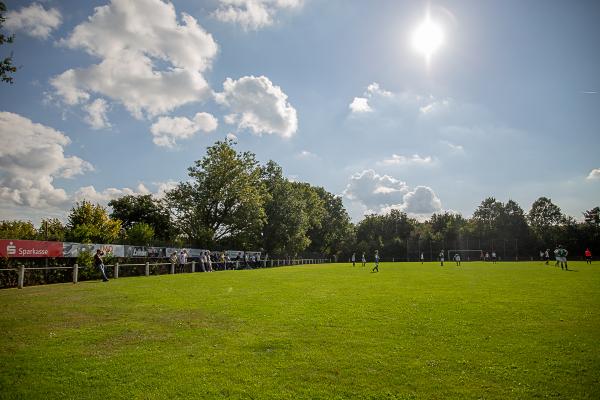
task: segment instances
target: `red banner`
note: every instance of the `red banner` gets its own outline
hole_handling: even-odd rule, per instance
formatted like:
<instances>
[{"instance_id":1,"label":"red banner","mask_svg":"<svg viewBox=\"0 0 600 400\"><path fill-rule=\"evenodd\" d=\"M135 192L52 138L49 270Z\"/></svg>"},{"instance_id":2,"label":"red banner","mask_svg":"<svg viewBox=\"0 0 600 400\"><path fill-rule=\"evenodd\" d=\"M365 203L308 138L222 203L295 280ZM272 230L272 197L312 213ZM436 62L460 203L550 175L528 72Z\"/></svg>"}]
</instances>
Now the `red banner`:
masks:
<instances>
[{"instance_id":1,"label":"red banner","mask_svg":"<svg viewBox=\"0 0 600 400\"><path fill-rule=\"evenodd\" d=\"M0 240L0 257L16 258L63 257L63 242L34 241L28 240Z\"/></svg>"}]
</instances>

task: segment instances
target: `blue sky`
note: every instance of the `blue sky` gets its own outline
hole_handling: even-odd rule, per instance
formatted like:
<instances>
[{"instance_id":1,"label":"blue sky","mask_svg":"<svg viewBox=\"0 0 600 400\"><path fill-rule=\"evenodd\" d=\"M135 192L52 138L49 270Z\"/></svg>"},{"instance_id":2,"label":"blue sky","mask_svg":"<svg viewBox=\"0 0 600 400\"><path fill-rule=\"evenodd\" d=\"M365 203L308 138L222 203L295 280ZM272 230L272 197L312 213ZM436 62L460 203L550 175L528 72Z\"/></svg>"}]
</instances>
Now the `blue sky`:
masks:
<instances>
[{"instance_id":1,"label":"blue sky","mask_svg":"<svg viewBox=\"0 0 600 400\"><path fill-rule=\"evenodd\" d=\"M159 196L175 182L187 179L186 170L214 141L235 136L238 150L252 150L260 161L276 160L290 179L306 181L340 195L355 222L366 212L384 212L395 207L421 219L446 209L469 215L486 196L516 200L527 212L535 198L547 195L568 214L580 219L582 211L597 206L600 195L600 132L600 56L598 49L600 2L588 1L417 2L413 1L261 0L163 1L157 0L51 1L9 1L4 32L15 32L15 44L0 47L3 56L12 50L18 69L14 84L0 87L0 138L5 145L0 150L0 219L63 218L75 201L86 199L103 204L124 194L149 193ZM411 44L411 36L427 14L443 33L443 43L428 62Z\"/></svg>"}]
</instances>

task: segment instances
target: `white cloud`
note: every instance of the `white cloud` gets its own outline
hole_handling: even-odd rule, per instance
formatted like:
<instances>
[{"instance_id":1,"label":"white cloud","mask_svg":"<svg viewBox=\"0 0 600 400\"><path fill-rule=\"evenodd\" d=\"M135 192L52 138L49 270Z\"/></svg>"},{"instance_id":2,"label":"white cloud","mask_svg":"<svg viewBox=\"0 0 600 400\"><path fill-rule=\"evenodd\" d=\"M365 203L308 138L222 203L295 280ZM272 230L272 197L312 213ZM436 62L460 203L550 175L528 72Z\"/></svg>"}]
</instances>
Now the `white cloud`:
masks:
<instances>
[{"instance_id":1,"label":"white cloud","mask_svg":"<svg viewBox=\"0 0 600 400\"><path fill-rule=\"evenodd\" d=\"M139 183L136 189L126 188L119 189L115 188L108 188L100 192L97 191L94 186L87 186L79 188L73 196L73 200L79 202L85 200L92 203L97 203L102 205L106 205L111 200L117 199L126 195L143 195L150 194L150 192L143 183Z\"/></svg>"},{"instance_id":2,"label":"white cloud","mask_svg":"<svg viewBox=\"0 0 600 400\"><path fill-rule=\"evenodd\" d=\"M363 204L367 209L375 211L389 205L403 202L403 197L409 190L406 183L387 175L379 175L373 169L368 169L351 176L350 181L343 192L343 196L353 201Z\"/></svg>"},{"instance_id":3,"label":"white cloud","mask_svg":"<svg viewBox=\"0 0 600 400\"><path fill-rule=\"evenodd\" d=\"M371 112L373 111L371 107L369 106L367 98L357 97L355 97L349 107L352 113L362 113Z\"/></svg>"},{"instance_id":4,"label":"white cloud","mask_svg":"<svg viewBox=\"0 0 600 400\"><path fill-rule=\"evenodd\" d=\"M226 136L226 138L230 140L237 141L238 139L236 135L232 133L228 133Z\"/></svg>"},{"instance_id":5,"label":"white cloud","mask_svg":"<svg viewBox=\"0 0 600 400\"><path fill-rule=\"evenodd\" d=\"M98 98L92 102L82 107L87 114L87 116L83 119L94 129L99 129L108 128L111 126L107 118L106 114L108 110L108 104L104 99Z\"/></svg>"},{"instance_id":6,"label":"white cloud","mask_svg":"<svg viewBox=\"0 0 600 400\"><path fill-rule=\"evenodd\" d=\"M303 2L302 0L219 0L220 4L218 9L212 15L220 21L240 24L244 30L256 30L273 24L275 15L279 10L299 8Z\"/></svg>"},{"instance_id":7,"label":"white cloud","mask_svg":"<svg viewBox=\"0 0 600 400\"><path fill-rule=\"evenodd\" d=\"M227 107L233 112L225 118L226 123L236 123L239 129L249 129L255 134L260 135L264 133L278 135L285 138L289 138L296 133L298 126L296 109L288 103L287 96L280 87L275 85L265 76L256 77L252 76L246 76L235 81L228 77L223 84L223 92L215 94L215 101Z\"/></svg>"},{"instance_id":8,"label":"white cloud","mask_svg":"<svg viewBox=\"0 0 600 400\"><path fill-rule=\"evenodd\" d=\"M377 174L374 170L368 169L351 176L350 181L343 193L343 197L349 201L348 208L355 219L360 219L364 214L373 213L386 213L393 209L397 209L406 212L409 216L421 219L428 217L433 213L442 211L442 205L440 200L432 189L426 186L420 186L410 189L405 182L390 176Z\"/></svg>"},{"instance_id":9,"label":"white cloud","mask_svg":"<svg viewBox=\"0 0 600 400\"><path fill-rule=\"evenodd\" d=\"M301 159L314 159L319 157L315 154L306 150L303 150L297 154L296 157L296 158Z\"/></svg>"},{"instance_id":10,"label":"white cloud","mask_svg":"<svg viewBox=\"0 0 600 400\"><path fill-rule=\"evenodd\" d=\"M355 97L349 107L352 113L356 114L373 112L374 110L369 103L370 100L375 100L378 98L394 98L392 93L381 88L379 84L374 82L369 85L363 95L365 97Z\"/></svg>"},{"instance_id":11,"label":"white cloud","mask_svg":"<svg viewBox=\"0 0 600 400\"><path fill-rule=\"evenodd\" d=\"M65 204L68 200L68 196L64 189L54 187L54 178L70 178L94 169L92 165L76 156L65 157L64 148L70 143L70 139L61 132L50 127L35 123L20 115L8 112L0 112L0 170L0 199L8 205L26 206L39 209L57 207Z\"/></svg>"},{"instance_id":12,"label":"white cloud","mask_svg":"<svg viewBox=\"0 0 600 400\"><path fill-rule=\"evenodd\" d=\"M600 168L595 168L597 169L592 169L586 178L588 180L596 180L600 179Z\"/></svg>"},{"instance_id":13,"label":"white cloud","mask_svg":"<svg viewBox=\"0 0 600 400\"><path fill-rule=\"evenodd\" d=\"M203 112L196 114L192 120L185 117L160 117L151 127L151 131L154 137L153 141L157 146L171 147L175 146L177 139L188 139L195 135L198 131L211 132L217 128L218 122L215 117L208 113Z\"/></svg>"},{"instance_id":14,"label":"white cloud","mask_svg":"<svg viewBox=\"0 0 600 400\"><path fill-rule=\"evenodd\" d=\"M135 117L141 119L144 115L155 116L169 112L179 106L206 98L211 93L202 74L210 65L217 52L217 45L211 36L189 15L182 13L182 24L178 22L174 6L159 0L113 0L107 5L95 8L94 14L86 21L76 26L68 38L60 43L72 49L82 49L101 61L86 68L70 69L51 79L51 83L64 102L69 105L76 105L88 100L92 93L102 95L122 104Z\"/></svg>"},{"instance_id":15,"label":"white cloud","mask_svg":"<svg viewBox=\"0 0 600 400\"><path fill-rule=\"evenodd\" d=\"M157 187L157 191L154 197L158 199L161 199L165 197L166 192L170 191L176 187L179 183L179 182L171 180L163 182L156 182L153 184Z\"/></svg>"},{"instance_id":16,"label":"white cloud","mask_svg":"<svg viewBox=\"0 0 600 400\"><path fill-rule=\"evenodd\" d=\"M448 141L442 140L441 142L450 148L450 150L456 153L464 153L464 148L462 145L456 144L453 143Z\"/></svg>"},{"instance_id":17,"label":"white cloud","mask_svg":"<svg viewBox=\"0 0 600 400\"><path fill-rule=\"evenodd\" d=\"M433 213L442 211L442 206L440 200L432 189L426 186L417 186L416 188L405 195L400 209L405 212L411 215L430 215Z\"/></svg>"},{"instance_id":18,"label":"white cloud","mask_svg":"<svg viewBox=\"0 0 600 400\"><path fill-rule=\"evenodd\" d=\"M43 39L47 39L50 35L52 31L60 26L62 22L62 17L60 11L55 8L51 8L47 10L41 5L37 3L32 4L17 11L10 11L6 13L6 20L4 24L6 29L10 31L21 31L33 37Z\"/></svg>"},{"instance_id":19,"label":"white cloud","mask_svg":"<svg viewBox=\"0 0 600 400\"><path fill-rule=\"evenodd\" d=\"M425 166L434 164L434 159L430 156L423 157L416 154L409 156L405 156L401 155L393 154L391 158L378 162L379 165L384 165L388 166L392 165L397 166L405 166L416 165Z\"/></svg>"}]
</instances>

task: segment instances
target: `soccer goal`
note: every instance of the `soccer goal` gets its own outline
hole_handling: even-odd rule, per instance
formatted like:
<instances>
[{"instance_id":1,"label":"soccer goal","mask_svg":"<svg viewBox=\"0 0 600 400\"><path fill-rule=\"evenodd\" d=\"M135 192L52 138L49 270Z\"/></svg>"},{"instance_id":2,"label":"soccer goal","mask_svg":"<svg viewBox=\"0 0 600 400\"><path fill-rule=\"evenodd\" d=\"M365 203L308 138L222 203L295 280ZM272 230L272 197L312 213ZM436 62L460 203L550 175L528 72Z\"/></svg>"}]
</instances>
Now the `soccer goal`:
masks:
<instances>
[{"instance_id":1,"label":"soccer goal","mask_svg":"<svg viewBox=\"0 0 600 400\"><path fill-rule=\"evenodd\" d=\"M482 260L483 251L480 249L465 250L463 249L454 249L452 250L448 250L448 256L447 260L451 262L454 258L455 254L459 254L462 261L477 261Z\"/></svg>"}]
</instances>

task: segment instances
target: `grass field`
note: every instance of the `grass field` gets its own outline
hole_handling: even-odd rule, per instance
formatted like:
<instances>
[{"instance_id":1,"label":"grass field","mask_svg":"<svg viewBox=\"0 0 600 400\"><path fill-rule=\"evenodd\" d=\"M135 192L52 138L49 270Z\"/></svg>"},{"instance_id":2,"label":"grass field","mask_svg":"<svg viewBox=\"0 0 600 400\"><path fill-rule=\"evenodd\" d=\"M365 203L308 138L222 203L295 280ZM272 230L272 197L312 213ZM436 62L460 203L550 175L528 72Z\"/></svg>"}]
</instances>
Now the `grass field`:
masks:
<instances>
[{"instance_id":1,"label":"grass field","mask_svg":"<svg viewBox=\"0 0 600 400\"><path fill-rule=\"evenodd\" d=\"M572 273L538 263L464 263L461 268L449 263L443 269L436 263L382 263L379 273L344 263L257 270L125 278L104 283L59 284L0 291L0 399L170 399L174 398L311 399L515 398L600 398L600 264L571 263Z\"/></svg>"}]
</instances>

